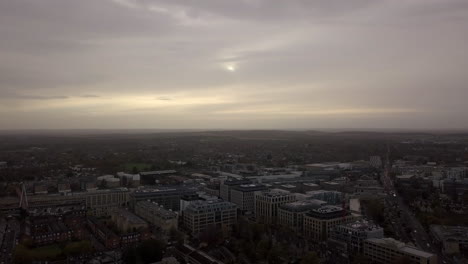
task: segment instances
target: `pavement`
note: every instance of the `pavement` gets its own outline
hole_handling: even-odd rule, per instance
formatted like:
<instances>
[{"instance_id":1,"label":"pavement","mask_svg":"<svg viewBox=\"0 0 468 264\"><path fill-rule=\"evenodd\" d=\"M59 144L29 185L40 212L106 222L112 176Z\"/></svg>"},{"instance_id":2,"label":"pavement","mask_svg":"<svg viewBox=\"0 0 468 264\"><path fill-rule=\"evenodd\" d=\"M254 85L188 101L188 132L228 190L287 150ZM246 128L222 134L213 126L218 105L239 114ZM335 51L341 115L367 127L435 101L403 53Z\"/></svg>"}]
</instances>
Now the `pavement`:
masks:
<instances>
[{"instance_id":1,"label":"pavement","mask_svg":"<svg viewBox=\"0 0 468 264\"><path fill-rule=\"evenodd\" d=\"M6 264L13 263L13 251L17 241L17 237L19 234L19 224L16 220L12 219L13 220L3 221L1 226L4 227L4 230L0 230L0 232L3 232L2 236L2 240L0 244L0 264Z\"/></svg>"},{"instance_id":2,"label":"pavement","mask_svg":"<svg viewBox=\"0 0 468 264\"><path fill-rule=\"evenodd\" d=\"M392 224L396 233L400 238L401 241L413 243L416 247L425 251L438 255L438 263L451 263L451 259L443 255L442 249L436 245L425 229L416 217L413 212L405 203L401 197L397 193L394 186L393 181L390 177L391 164L389 158L389 153L387 153L387 158L385 164L385 168L382 177L382 182L387 193L387 198L385 199L386 207L391 210L390 214L392 215ZM411 230L410 234L405 230L409 228Z\"/></svg>"}]
</instances>

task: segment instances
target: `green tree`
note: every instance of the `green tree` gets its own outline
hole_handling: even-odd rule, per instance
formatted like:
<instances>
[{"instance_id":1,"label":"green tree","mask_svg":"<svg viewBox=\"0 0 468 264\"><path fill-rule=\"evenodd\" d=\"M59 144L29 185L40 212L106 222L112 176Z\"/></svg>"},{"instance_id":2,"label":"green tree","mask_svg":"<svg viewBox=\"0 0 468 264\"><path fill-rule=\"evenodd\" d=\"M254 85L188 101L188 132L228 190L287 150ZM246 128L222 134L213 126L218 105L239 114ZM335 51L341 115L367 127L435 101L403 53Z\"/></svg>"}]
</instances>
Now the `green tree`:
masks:
<instances>
[{"instance_id":1,"label":"green tree","mask_svg":"<svg viewBox=\"0 0 468 264\"><path fill-rule=\"evenodd\" d=\"M169 236L171 241L175 241L180 244L184 242L184 234L176 229L175 227L172 227L169 232Z\"/></svg>"},{"instance_id":2,"label":"green tree","mask_svg":"<svg viewBox=\"0 0 468 264\"><path fill-rule=\"evenodd\" d=\"M90 242L91 241L86 241L84 240L82 241L70 243L67 244L64 249L63 252L65 255L70 255L79 254L88 253L92 251L92 246Z\"/></svg>"},{"instance_id":3,"label":"green tree","mask_svg":"<svg viewBox=\"0 0 468 264\"><path fill-rule=\"evenodd\" d=\"M214 245L219 243L223 240L222 229L214 225L211 225L207 227L206 230L201 233L199 237L201 241L209 245Z\"/></svg>"},{"instance_id":4,"label":"green tree","mask_svg":"<svg viewBox=\"0 0 468 264\"><path fill-rule=\"evenodd\" d=\"M33 257L30 253L28 249L24 246L23 245L19 245L15 247L14 254L13 259L14 257L14 263L29 263L33 261Z\"/></svg>"},{"instance_id":5,"label":"green tree","mask_svg":"<svg viewBox=\"0 0 468 264\"><path fill-rule=\"evenodd\" d=\"M320 261L320 259L316 253L316 252L311 251L313 252L310 252L302 258L300 264L318 264Z\"/></svg>"},{"instance_id":6,"label":"green tree","mask_svg":"<svg viewBox=\"0 0 468 264\"><path fill-rule=\"evenodd\" d=\"M394 260L396 261L392 262L395 264L409 264L413 263L412 259L406 256L402 256L404 257L400 257Z\"/></svg>"},{"instance_id":7,"label":"green tree","mask_svg":"<svg viewBox=\"0 0 468 264\"><path fill-rule=\"evenodd\" d=\"M127 248L123 254L124 263L137 264L151 263L156 262L161 260L164 254L164 251L166 246L164 242L157 240L149 240L142 242L139 246Z\"/></svg>"},{"instance_id":8,"label":"green tree","mask_svg":"<svg viewBox=\"0 0 468 264\"><path fill-rule=\"evenodd\" d=\"M137 251L138 250L134 247L129 247L123 252L123 256L122 257L124 261L124 263L132 264L141 263L141 259L140 261Z\"/></svg>"},{"instance_id":9,"label":"green tree","mask_svg":"<svg viewBox=\"0 0 468 264\"><path fill-rule=\"evenodd\" d=\"M352 264L370 264L371 262L369 258L362 254L360 254L356 255L353 259Z\"/></svg>"},{"instance_id":10,"label":"green tree","mask_svg":"<svg viewBox=\"0 0 468 264\"><path fill-rule=\"evenodd\" d=\"M275 247L272 247L268 254L267 260L269 264L278 264L285 263L285 259L287 258L287 253L282 247L278 246L273 246Z\"/></svg>"},{"instance_id":11,"label":"green tree","mask_svg":"<svg viewBox=\"0 0 468 264\"><path fill-rule=\"evenodd\" d=\"M372 219L381 226L385 219L384 214L384 206L381 201L377 200L363 200L362 203L363 206L367 211Z\"/></svg>"},{"instance_id":12,"label":"green tree","mask_svg":"<svg viewBox=\"0 0 468 264\"><path fill-rule=\"evenodd\" d=\"M270 250L270 241L266 239L262 239L257 245L256 248L257 254L260 259L264 259L267 257Z\"/></svg>"},{"instance_id":13,"label":"green tree","mask_svg":"<svg viewBox=\"0 0 468 264\"><path fill-rule=\"evenodd\" d=\"M143 263L151 263L159 261L162 259L164 253L165 247L166 246L164 242L157 240L147 240L142 243L137 249Z\"/></svg>"}]
</instances>

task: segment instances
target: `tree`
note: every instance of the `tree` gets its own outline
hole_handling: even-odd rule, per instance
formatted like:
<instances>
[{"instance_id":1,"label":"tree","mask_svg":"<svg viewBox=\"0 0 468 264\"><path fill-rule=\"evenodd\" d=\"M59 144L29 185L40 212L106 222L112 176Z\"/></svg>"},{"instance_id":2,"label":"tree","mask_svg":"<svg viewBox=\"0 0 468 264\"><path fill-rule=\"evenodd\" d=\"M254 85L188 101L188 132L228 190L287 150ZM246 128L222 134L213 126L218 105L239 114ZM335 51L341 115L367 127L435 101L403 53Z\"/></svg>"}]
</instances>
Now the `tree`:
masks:
<instances>
[{"instance_id":1,"label":"tree","mask_svg":"<svg viewBox=\"0 0 468 264\"><path fill-rule=\"evenodd\" d=\"M362 254L357 254L359 255L356 255L353 259L352 263L355 264L370 264L371 262L369 258Z\"/></svg>"},{"instance_id":2,"label":"tree","mask_svg":"<svg viewBox=\"0 0 468 264\"><path fill-rule=\"evenodd\" d=\"M170 241L175 241L180 244L184 242L184 234L176 229L175 227L172 227L169 232Z\"/></svg>"},{"instance_id":3,"label":"tree","mask_svg":"<svg viewBox=\"0 0 468 264\"><path fill-rule=\"evenodd\" d=\"M125 252L123 253L123 257L124 263L138 264L143 263L151 263L156 262L161 260L164 254L164 251L166 246L164 242L157 240L147 240L143 242L139 245L140 246L127 248Z\"/></svg>"},{"instance_id":4,"label":"tree","mask_svg":"<svg viewBox=\"0 0 468 264\"><path fill-rule=\"evenodd\" d=\"M16 246L14 252L14 263L29 263L33 261L33 256L31 255L26 247L20 244L21 245Z\"/></svg>"},{"instance_id":5,"label":"tree","mask_svg":"<svg viewBox=\"0 0 468 264\"><path fill-rule=\"evenodd\" d=\"M140 262L137 261L140 261L138 257L137 249L134 247L128 247L123 253L122 259L124 260L124 263L135 264Z\"/></svg>"},{"instance_id":6,"label":"tree","mask_svg":"<svg viewBox=\"0 0 468 264\"><path fill-rule=\"evenodd\" d=\"M136 247L143 263L151 263L159 261L162 259L164 253L165 247L166 246L164 242L157 240L149 240L142 242L141 246Z\"/></svg>"},{"instance_id":7,"label":"tree","mask_svg":"<svg viewBox=\"0 0 468 264\"><path fill-rule=\"evenodd\" d=\"M384 206L380 201L376 200L362 200L362 204L365 208L369 214L370 216L376 223L381 224L383 223L385 219L384 214Z\"/></svg>"},{"instance_id":8,"label":"tree","mask_svg":"<svg viewBox=\"0 0 468 264\"><path fill-rule=\"evenodd\" d=\"M272 247L268 254L267 260L269 264L278 264L285 263L285 259L287 258L287 253L282 247L278 246L273 246L275 247Z\"/></svg>"},{"instance_id":9,"label":"tree","mask_svg":"<svg viewBox=\"0 0 468 264\"><path fill-rule=\"evenodd\" d=\"M313 252L310 252L302 258L300 264L318 264L320 261L320 259L316 253L316 252L311 251Z\"/></svg>"},{"instance_id":10,"label":"tree","mask_svg":"<svg viewBox=\"0 0 468 264\"><path fill-rule=\"evenodd\" d=\"M201 233L199 237L200 241L205 243L209 245L214 245L220 243L222 240L223 239L222 232L221 228L218 227L214 225L211 225L207 227L206 230Z\"/></svg>"},{"instance_id":11,"label":"tree","mask_svg":"<svg viewBox=\"0 0 468 264\"><path fill-rule=\"evenodd\" d=\"M270 250L270 241L266 239L263 239L257 244L256 249L257 253L260 259L264 259L267 257L268 253Z\"/></svg>"},{"instance_id":12,"label":"tree","mask_svg":"<svg viewBox=\"0 0 468 264\"><path fill-rule=\"evenodd\" d=\"M90 241L88 241L82 240L84 241L69 243L67 244L64 249L63 252L65 255L70 255L79 254L88 253L92 251L92 246Z\"/></svg>"},{"instance_id":13,"label":"tree","mask_svg":"<svg viewBox=\"0 0 468 264\"><path fill-rule=\"evenodd\" d=\"M409 264L413 263L412 259L406 256L401 256L403 257L398 257L400 258L395 259L394 264Z\"/></svg>"}]
</instances>

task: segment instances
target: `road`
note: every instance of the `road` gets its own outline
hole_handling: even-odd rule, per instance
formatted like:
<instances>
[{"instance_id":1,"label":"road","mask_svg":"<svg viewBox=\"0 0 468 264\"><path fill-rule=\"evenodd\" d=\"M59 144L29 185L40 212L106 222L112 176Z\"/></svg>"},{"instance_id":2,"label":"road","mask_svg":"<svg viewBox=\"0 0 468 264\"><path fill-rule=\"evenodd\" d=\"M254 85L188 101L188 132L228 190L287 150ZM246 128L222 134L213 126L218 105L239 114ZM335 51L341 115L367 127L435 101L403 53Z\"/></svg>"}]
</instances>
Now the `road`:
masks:
<instances>
[{"instance_id":1,"label":"road","mask_svg":"<svg viewBox=\"0 0 468 264\"><path fill-rule=\"evenodd\" d=\"M411 209L407 206L401 197L396 192L393 181L390 176L391 169L390 154L390 150L387 146L387 154L381 180L387 194L386 203L386 208L390 208L393 212L389 212L392 216L393 226L396 233L404 242L414 242L415 246L425 251L433 253L438 255L439 263L450 263L450 260L443 255L441 248L435 245L423 226L415 216ZM405 229L410 229L411 231L409 236Z\"/></svg>"},{"instance_id":2,"label":"road","mask_svg":"<svg viewBox=\"0 0 468 264\"><path fill-rule=\"evenodd\" d=\"M12 256L13 250L16 245L17 237L19 235L20 229L19 224L16 220L12 219L13 220L4 221L1 226L5 230L0 230L3 234L2 235L2 240L0 244L0 263L3 264L13 263Z\"/></svg>"}]
</instances>

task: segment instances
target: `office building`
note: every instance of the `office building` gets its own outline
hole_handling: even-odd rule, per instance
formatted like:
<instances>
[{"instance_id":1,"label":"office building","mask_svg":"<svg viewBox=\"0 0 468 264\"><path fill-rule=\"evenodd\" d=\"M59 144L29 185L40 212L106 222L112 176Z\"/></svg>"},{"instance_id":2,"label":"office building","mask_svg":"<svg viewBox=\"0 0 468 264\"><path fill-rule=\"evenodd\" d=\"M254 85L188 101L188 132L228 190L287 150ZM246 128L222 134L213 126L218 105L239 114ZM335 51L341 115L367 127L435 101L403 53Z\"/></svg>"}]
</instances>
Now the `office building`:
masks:
<instances>
[{"instance_id":1,"label":"office building","mask_svg":"<svg viewBox=\"0 0 468 264\"><path fill-rule=\"evenodd\" d=\"M268 189L265 185L257 184L243 184L241 185L233 186L230 191L231 193L231 202L235 203L242 212L254 212L255 208L255 195Z\"/></svg>"},{"instance_id":2,"label":"office building","mask_svg":"<svg viewBox=\"0 0 468 264\"><path fill-rule=\"evenodd\" d=\"M250 180L246 179L242 179L228 178L228 179L221 183L220 186L220 197L226 201L231 201L231 189L235 186L244 185L252 183Z\"/></svg>"},{"instance_id":3,"label":"office building","mask_svg":"<svg viewBox=\"0 0 468 264\"><path fill-rule=\"evenodd\" d=\"M356 253L362 253L364 241L369 238L384 238L384 232L382 227L376 225L372 222L365 220L361 219L349 223L335 226L330 236L330 240L333 240L337 243L343 243L344 247L345 247L347 252L355 254Z\"/></svg>"},{"instance_id":4,"label":"office building","mask_svg":"<svg viewBox=\"0 0 468 264\"><path fill-rule=\"evenodd\" d=\"M92 191L81 193L72 193L72 196L85 196L86 206L90 215L97 216L107 216L111 214L114 210L122 206L127 206L129 199L129 193L128 189L124 188L117 188L119 189L101 190Z\"/></svg>"},{"instance_id":5,"label":"office building","mask_svg":"<svg viewBox=\"0 0 468 264\"><path fill-rule=\"evenodd\" d=\"M182 196L187 195L195 195L197 190L185 187L176 186L174 187L148 188L135 191L135 192L130 195L131 204L133 208L137 202L150 200L157 203L167 209L170 209L174 211L179 211L180 207L180 200Z\"/></svg>"},{"instance_id":6,"label":"office building","mask_svg":"<svg viewBox=\"0 0 468 264\"><path fill-rule=\"evenodd\" d=\"M430 231L432 235L439 243L443 249L445 254L457 254L461 252L468 252L468 227L464 226L452 226L434 225L430 225Z\"/></svg>"},{"instance_id":7,"label":"office building","mask_svg":"<svg viewBox=\"0 0 468 264\"><path fill-rule=\"evenodd\" d=\"M306 195L308 195L309 199L315 199L325 201L329 204L332 205L341 205L343 201L344 197L344 196L342 192L325 190L315 190L317 191L312 191L306 192Z\"/></svg>"},{"instance_id":8,"label":"office building","mask_svg":"<svg viewBox=\"0 0 468 264\"><path fill-rule=\"evenodd\" d=\"M284 226L286 226L298 233L303 233L303 222L304 216L308 211L312 209L316 209L328 204L324 201L312 199L310 200L303 200L294 202L281 205L278 210L278 223Z\"/></svg>"},{"instance_id":9,"label":"office building","mask_svg":"<svg viewBox=\"0 0 468 264\"><path fill-rule=\"evenodd\" d=\"M237 220L237 206L234 204L220 199L215 200L201 201L202 200L195 201L187 206L183 212L183 224L192 234L197 235L201 233L209 228L213 227L225 229L229 229Z\"/></svg>"},{"instance_id":10,"label":"office building","mask_svg":"<svg viewBox=\"0 0 468 264\"><path fill-rule=\"evenodd\" d=\"M354 217L347 211L340 207L328 205L316 209L312 209L304 215L304 226L303 228L305 236L317 242L324 241L328 239L334 227L341 224L345 224L353 221Z\"/></svg>"},{"instance_id":11,"label":"office building","mask_svg":"<svg viewBox=\"0 0 468 264\"><path fill-rule=\"evenodd\" d=\"M374 263L380 263L384 264L389 263L398 263L398 261L402 261L403 259L407 259L411 261L411 263L428 264L437 264L437 256L431 253L423 251L414 247L406 245L405 243L398 241L392 238L371 238L364 241L364 255L370 259Z\"/></svg>"},{"instance_id":12,"label":"office building","mask_svg":"<svg viewBox=\"0 0 468 264\"><path fill-rule=\"evenodd\" d=\"M164 179L165 179L169 176L177 174L177 170L162 170L158 171L154 171L140 172L140 177L139 179L142 185L153 185Z\"/></svg>"},{"instance_id":13,"label":"office building","mask_svg":"<svg viewBox=\"0 0 468 264\"><path fill-rule=\"evenodd\" d=\"M296 201L296 196L288 192L281 190L272 190L270 191L266 191L255 194L255 215L258 221L269 224L277 222L278 212L279 207L284 204L289 203Z\"/></svg>"},{"instance_id":14,"label":"office building","mask_svg":"<svg viewBox=\"0 0 468 264\"><path fill-rule=\"evenodd\" d=\"M220 197L220 185L218 184L209 183L211 184L207 184L203 189L203 191L212 196Z\"/></svg>"},{"instance_id":15,"label":"office building","mask_svg":"<svg viewBox=\"0 0 468 264\"><path fill-rule=\"evenodd\" d=\"M138 187L140 184L140 175L138 174L129 174L122 172L118 172L117 175L120 181L120 185L122 186L131 187Z\"/></svg>"},{"instance_id":16,"label":"office building","mask_svg":"<svg viewBox=\"0 0 468 264\"><path fill-rule=\"evenodd\" d=\"M370 159L370 165L374 168L381 168L383 164L380 156L371 156Z\"/></svg>"}]
</instances>

